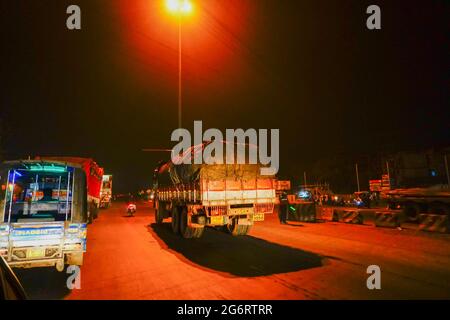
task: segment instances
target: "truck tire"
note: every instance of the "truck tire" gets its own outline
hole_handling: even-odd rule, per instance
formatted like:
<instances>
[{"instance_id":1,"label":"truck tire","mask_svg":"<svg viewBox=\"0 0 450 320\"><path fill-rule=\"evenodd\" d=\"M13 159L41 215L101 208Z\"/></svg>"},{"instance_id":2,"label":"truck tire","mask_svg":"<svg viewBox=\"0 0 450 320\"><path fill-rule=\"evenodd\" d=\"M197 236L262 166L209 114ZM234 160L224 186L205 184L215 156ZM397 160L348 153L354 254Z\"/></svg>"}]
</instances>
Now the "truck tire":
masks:
<instances>
[{"instance_id":1,"label":"truck tire","mask_svg":"<svg viewBox=\"0 0 450 320\"><path fill-rule=\"evenodd\" d=\"M192 227L188 226L188 212L186 207L183 207L183 209L181 209L180 220L179 225L180 223L180 232L183 238L188 239L195 238L199 238L203 235L204 227Z\"/></svg>"},{"instance_id":2,"label":"truck tire","mask_svg":"<svg viewBox=\"0 0 450 320\"><path fill-rule=\"evenodd\" d=\"M156 206L154 210L155 210L155 220L156 224L162 224L163 220L163 216L162 211L160 208L159 202L158 200L158 205Z\"/></svg>"},{"instance_id":3,"label":"truck tire","mask_svg":"<svg viewBox=\"0 0 450 320\"><path fill-rule=\"evenodd\" d=\"M417 203L409 202L411 203L406 203L403 208L403 213L405 217L407 220L408 221L416 222L418 220L421 209L419 205Z\"/></svg>"},{"instance_id":4,"label":"truck tire","mask_svg":"<svg viewBox=\"0 0 450 320\"><path fill-rule=\"evenodd\" d=\"M230 234L234 236L242 236L247 235L251 228L251 225L239 225L238 223L238 219L232 219L232 221L231 223L227 225L227 229Z\"/></svg>"},{"instance_id":5,"label":"truck tire","mask_svg":"<svg viewBox=\"0 0 450 320\"><path fill-rule=\"evenodd\" d=\"M88 224L92 224L93 222L93 215L91 211L88 211Z\"/></svg>"},{"instance_id":6,"label":"truck tire","mask_svg":"<svg viewBox=\"0 0 450 320\"><path fill-rule=\"evenodd\" d=\"M172 220L171 224L172 226L172 230L175 234L179 234L180 232L180 215L179 211L177 207L173 207L172 212Z\"/></svg>"},{"instance_id":7,"label":"truck tire","mask_svg":"<svg viewBox=\"0 0 450 320\"><path fill-rule=\"evenodd\" d=\"M89 224L93 222L94 219L96 219L96 207L94 203L92 202L89 203L88 214L88 222Z\"/></svg>"}]
</instances>

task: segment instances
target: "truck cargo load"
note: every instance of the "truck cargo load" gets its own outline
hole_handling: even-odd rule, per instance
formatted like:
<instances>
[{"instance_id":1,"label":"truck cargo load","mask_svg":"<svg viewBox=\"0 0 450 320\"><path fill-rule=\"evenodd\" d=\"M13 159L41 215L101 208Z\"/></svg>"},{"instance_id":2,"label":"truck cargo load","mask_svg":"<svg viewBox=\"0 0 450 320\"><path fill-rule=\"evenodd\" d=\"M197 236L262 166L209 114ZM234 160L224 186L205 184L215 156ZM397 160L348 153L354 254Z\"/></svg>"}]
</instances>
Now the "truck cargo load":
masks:
<instances>
[{"instance_id":1,"label":"truck cargo load","mask_svg":"<svg viewBox=\"0 0 450 320\"><path fill-rule=\"evenodd\" d=\"M176 164L171 161L167 162L161 162L154 172L154 188L156 192L156 209L155 216L157 223L162 223L163 219L171 217L173 231L181 234L186 238L200 237L205 226L218 227L224 226L232 235L243 235L247 234L254 222L263 220L265 214L272 213L276 199L276 181L274 176L260 175L261 164Z\"/></svg>"}]
</instances>

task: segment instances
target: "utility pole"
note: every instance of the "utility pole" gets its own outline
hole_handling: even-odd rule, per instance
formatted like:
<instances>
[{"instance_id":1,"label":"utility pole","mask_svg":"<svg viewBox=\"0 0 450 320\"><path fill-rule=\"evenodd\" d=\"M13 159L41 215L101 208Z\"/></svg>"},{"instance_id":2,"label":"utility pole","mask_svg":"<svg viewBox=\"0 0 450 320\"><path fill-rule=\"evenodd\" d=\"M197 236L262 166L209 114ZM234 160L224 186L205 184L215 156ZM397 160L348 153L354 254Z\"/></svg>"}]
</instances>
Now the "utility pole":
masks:
<instances>
[{"instance_id":1,"label":"utility pole","mask_svg":"<svg viewBox=\"0 0 450 320\"><path fill-rule=\"evenodd\" d=\"M387 173L389 184L389 188L391 188L391 182L390 171L389 162L387 159L386 164Z\"/></svg>"},{"instance_id":2,"label":"utility pole","mask_svg":"<svg viewBox=\"0 0 450 320\"><path fill-rule=\"evenodd\" d=\"M178 17L178 50L179 48L178 65L179 69L178 76L178 128L182 128L182 24L181 20L182 18L180 14Z\"/></svg>"},{"instance_id":3,"label":"utility pole","mask_svg":"<svg viewBox=\"0 0 450 320\"><path fill-rule=\"evenodd\" d=\"M390 174L389 161L386 161L387 174L390 180Z\"/></svg>"},{"instance_id":4,"label":"utility pole","mask_svg":"<svg viewBox=\"0 0 450 320\"><path fill-rule=\"evenodd\" d=\"M447 183L450 188L450 178L448 165L447 156L445 153L444 158L445 166L447 178Z\"/></svg>"},{"instance_id":5,"label":"utility pole","mask_svg":"<svg viewBox=\"0 0 450 320\"><path fill-rule=\"evenodd\" d=\"M357 186L357 191L360 192L360 188L359 175L358 169L358 165L356 162L355 167L356 172Z\"/></svg>"},{"instance_id":6,"label":"utility pole","mask_svg":"<svg viewBox=\"0 0 450 320\"><path fill-rule=\"evenodd\" d=\"M307 182L306 175L306 171L304 171L304 187L306 190Z\"/></svg>"}]
</instances>

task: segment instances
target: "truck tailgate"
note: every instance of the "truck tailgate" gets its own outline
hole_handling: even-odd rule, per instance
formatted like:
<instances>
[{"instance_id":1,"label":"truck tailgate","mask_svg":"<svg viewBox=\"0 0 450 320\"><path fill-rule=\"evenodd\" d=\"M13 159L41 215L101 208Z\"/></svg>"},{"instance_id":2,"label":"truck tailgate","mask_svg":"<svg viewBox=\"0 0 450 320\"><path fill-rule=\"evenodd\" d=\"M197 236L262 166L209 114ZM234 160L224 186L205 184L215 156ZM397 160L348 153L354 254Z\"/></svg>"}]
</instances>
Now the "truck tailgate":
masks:
<instances>
[{"instance_id":1,"label":"truck tailgate","mask_svg":"<svg viewBox=\"0 0 450 320\"><path fill-rule=\"evenodd\" d=\"M214 204L215 205L231 204L246 203L273 203L275 200L275 188L273 179L262 179L240 180L233 180L203 180L201 184L201 193L203 204L208 205Z\"/></svg>"}]
</instances>

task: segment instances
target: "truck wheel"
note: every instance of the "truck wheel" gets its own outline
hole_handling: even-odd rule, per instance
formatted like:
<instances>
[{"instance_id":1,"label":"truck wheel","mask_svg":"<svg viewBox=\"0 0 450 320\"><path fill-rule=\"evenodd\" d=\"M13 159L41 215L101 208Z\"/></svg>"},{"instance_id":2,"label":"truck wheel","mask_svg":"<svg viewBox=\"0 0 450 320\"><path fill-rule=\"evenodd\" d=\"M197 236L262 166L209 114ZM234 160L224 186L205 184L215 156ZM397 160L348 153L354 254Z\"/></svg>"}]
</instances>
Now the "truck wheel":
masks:
<instances>
[{"instance_id":1,"label":"truck wheel","mask_svg":"<svg viewBox=\"0 0 450 320\"><path fill-rule=\"evenodd\" d=\"M180 232L180 217L179 210L176 208L178 207L173 207L172 212L172 221L171 226L172 224L172 230L175 234L179 234Z\"/></svg>"},{"instance_id":2,"label":"truck wheel","mask_svg":"<svg viewBox=\"0 0 450 320\"><path fill-rule=\"evenodd\" d=\"M417 221L421 210L419 205L415 203L407 203L403 208L403 212L406 219L413 222Z\"/></svg>"},{"instance_id":3,"label":"truck wheel","mask_svg":"<svg viewBox=\"0 0 450 320\"><path fill-rule=\"evenodd\" d=\"M91 211L89 211L88 214L88 224L92 224L93 222L93 216Z\"/></svg>"},{"instance_id":4,"label":"truck wheel","mask_svg":"<svg viewBox=\"0 0 450 320\"><path fill-rule=\"evenodd\" d=\"M163 216L159 205L154 209L155 211L155 220L156 224L162 224L163 220Z\"/></svg>"},{"instance_id":5,"label":"truck wheel","mask_svg":"<svg viewBox=\"0 0 450 320\"><path fill-rule=\"evenodd\" d=\"M99 209L94 203L93 208L93 219L97 219L98 217Z\"/></svg>"},{"instance_id":6,"label":"truck wheel","mask_svg":"<svg viewBox=\"0 0 450 320\"><path fill-rule=\"evenodd\" d=\"M203 235L204 227L196 228L198 227L192 227L188 226L188 218L189 220L188 212L186 207L185 207L181 210L180 221L180 231L182 236L187 239L194 238L199 238Z\"/></svg>"}]
</instances>

